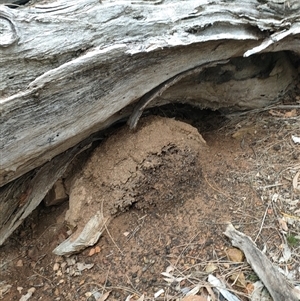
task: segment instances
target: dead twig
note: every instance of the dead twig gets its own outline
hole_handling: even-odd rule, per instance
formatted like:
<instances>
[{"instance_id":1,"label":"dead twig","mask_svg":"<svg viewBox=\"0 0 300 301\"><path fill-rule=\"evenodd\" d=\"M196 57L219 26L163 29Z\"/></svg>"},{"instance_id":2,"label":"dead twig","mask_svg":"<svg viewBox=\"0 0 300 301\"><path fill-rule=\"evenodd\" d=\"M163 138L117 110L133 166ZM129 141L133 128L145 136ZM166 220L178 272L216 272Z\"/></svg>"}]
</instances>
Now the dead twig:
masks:
<instances>
[{"instance_id":1,"label":"dead twig","mask_svg":"<svg viewBox=\"0 0 300 301\"><path fill-rule=\"evenodd\" d=\"M51 287L54 288L55 286L52 281L48 278L42 275L36 271L34 269L34 273L35 275L40 277L46 280L50 283Z\"/></svg>"},{"instance_id":2,"label":"dead twig","mask_svg":"<svg viewBox=\"0 0 300 301\"><path fill-rule=\"evenodd\" d=\"M106 224L105 222L104 226L106 230L108 235L112 241L113 243L121 254L124 255L124 254L118 246L111 235L106 225Z\"/></svg>"},{"instance_id":3,"label":"dead twig","mask_svg":"<svg viewBox=\"0 0 300 301\"><path fill-rule=\"evenodd\" d=\"M265 220L267 213L269 209L270 203L268 203L266 210L265 210L263 218L261 224L259 231L255 239L254 238L254 242L256 242L262 230Z\"/></svg>"}]
</instances>

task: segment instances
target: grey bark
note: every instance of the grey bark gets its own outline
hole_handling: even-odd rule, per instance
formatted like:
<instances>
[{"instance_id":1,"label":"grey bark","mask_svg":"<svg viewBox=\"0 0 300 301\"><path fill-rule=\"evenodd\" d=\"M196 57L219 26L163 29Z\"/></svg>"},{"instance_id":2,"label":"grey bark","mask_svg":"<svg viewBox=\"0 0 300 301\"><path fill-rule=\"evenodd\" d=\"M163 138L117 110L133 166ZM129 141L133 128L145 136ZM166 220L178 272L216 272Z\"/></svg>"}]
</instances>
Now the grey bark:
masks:
<instances>
[{"instance_id":1,"label":"grey bark","mask_svg":"<svg viewBox=\"0 0 300 301\"><path fill-rule=\"evenodd\" d=\"M242 250L245 255L247 261L260 279L264 284L268 290L274 301L299 301L300 295L300 291L292 286L287 280L284 275L280 273L278 269L270 262L266 255L261 252L254 243L251 238L240 232L235 229L232 224L229 224L226 229L224 234L231 239L233 246L237 247Z\"/></svg>"},{"instance_id":2,"label":"grey bark","mask_svg":"<svg viewBox=\"0 0 300 301\"><path fill-rule=\"evenodd\" d=\"M163 0L155 1L103 1L93 0L67 1L60 0L45 4L41 1L34 5L12 9L0 5L0 20L2 27L0 43L1 153L0 185L3 185L50 160L57 155L78 143L92 133L107 126L107 119L171 78L207 63L239 57L247 57L256 53L289 50L299 55L300 17L300 1L220 1L216 2ZM274 56L249 58L243 66L242 60L232 61L227 65L210 70L210 78L205 78L203 74L191 76L166 91L157 100L157 104L172 101L187 101L205 107L217 108L235 106L243 108L263 106L275 100L292 86L297 73L289 59L282 53ZM237 78L233 76L216 80L211 79L218 74L234 74L237 69L242 70ZM181 83L184 89L177 95Z\"/></svg>"}]
</instances>

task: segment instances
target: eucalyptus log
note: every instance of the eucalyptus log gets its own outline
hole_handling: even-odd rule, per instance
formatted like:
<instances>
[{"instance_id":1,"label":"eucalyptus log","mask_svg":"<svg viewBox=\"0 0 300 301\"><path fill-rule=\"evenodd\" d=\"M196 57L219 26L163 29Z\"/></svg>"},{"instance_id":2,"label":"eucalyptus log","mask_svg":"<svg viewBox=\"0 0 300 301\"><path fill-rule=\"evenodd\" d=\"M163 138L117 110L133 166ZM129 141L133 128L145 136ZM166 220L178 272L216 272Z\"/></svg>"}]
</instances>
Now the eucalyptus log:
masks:
<instances>
[{"instance_id":1,"label":"eucalyptus log","mask_svg":"<svg viewBox=\"0 0 300 301\"><path fill-rule=\"evenodd\" d=\"M231 239L233 246L237 247L242 250L245 255L247 261L268 290L274 301L299 301L300 296L300 292L297 288L292 286L287 280L283 274L273 265L264 253L260 251L250 237L236 230L232 224L228 224L228 225L224 233L227 237Z\"/></svg>"},{"instance_id":2,"label":"eucalyptus log","mask_svg":"<svg viewBox=\"0 0 300 301\"><path fill-rule=\"evenodd\" d=\"M288 57L283 51L291 51L299 56L300 17L300 4L298 0L282 1L219 1L215 2L199 1L149 0L141 1L77 0L67 1L60 0L50 2L39 1L32 5L12 9L4 5L0 5L0 20L2 28L0 41L1 153L1 165L0 182L1 186L39 166L78 143L92 133L108 126L106 121L113 115L174 77L187 72L187 79L178 82L160 95L161 102L176 101L188 101L196 105L216 109L223 107L255 107L264 106L275 100L292 86L297 73ZM190 70L214 62L216 67L194 74L190 74ZM274 55L249 58L243 64L243 57L262 53L281 52ZM217 62L237 58L224 67L217 66ZM238 77L234 77L235 71L243 70ZM185 88L178 95L181 84Z\"/></svg>"},{"instance_id":3,"label":"eucalyptus log","mask_svg":"<svg viewBox=\"0 0 300 301\"><path fill-rule=\"evenodd\" d=\"M13 184L8 184L22 176L29 178L35 169L44 165L55 157L72 148L95 132L106 128L119 119L131 116L129 123L131 127L135 127L142 112L146 108L172 102L186 102L199 107L215 109L226 108L237 110L264 107L277 101L292 89L299 84L300 38L300 2L296 0L246 0L242 1L172 0L61 0L47 1L33 0L23 6L0 5L0 116L1 120L0 143L1 168L0 173L0 205L3 212L9 208L10 215L17 211L17 202L9 201L7 195ZM6 223L2 219L1 226Z\"/></svg>"}]
</instances>

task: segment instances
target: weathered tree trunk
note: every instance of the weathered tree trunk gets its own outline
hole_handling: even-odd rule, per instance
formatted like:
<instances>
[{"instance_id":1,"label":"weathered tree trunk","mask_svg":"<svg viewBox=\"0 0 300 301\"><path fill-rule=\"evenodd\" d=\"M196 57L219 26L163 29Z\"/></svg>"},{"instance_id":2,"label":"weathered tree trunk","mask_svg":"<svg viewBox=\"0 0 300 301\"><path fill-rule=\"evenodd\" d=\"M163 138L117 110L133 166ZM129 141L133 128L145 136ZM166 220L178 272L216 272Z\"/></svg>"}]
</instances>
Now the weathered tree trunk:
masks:
<instances>
[{"instance_id":1,"label":"weathered tree trunk","mask_svg":"<svg viewBox=\"0 0 300 301\"><path fill-rule=\"evenodd\" d=\"M1 121L0 144L1 158L0 183L3 187L0 202L2 213L1 227L6 234L17 226L15 222L8 226L8 209L12 215L19 205L21 198L13 202L8 200L8 183L44 164L79 143L93 133L107 127L119 118L129 117L135 107L129 126L134 127L144 107L159 105L170 102L187 102L205 108L217 109L222 108L247 109L265 106L277 100L299 83L300 39L300 4L298 0L243 1L143 0L122 1L104 0L58 0L51 3L42 2L14 9L0 4L0 87Z\"/></svg>"}]
</instances>

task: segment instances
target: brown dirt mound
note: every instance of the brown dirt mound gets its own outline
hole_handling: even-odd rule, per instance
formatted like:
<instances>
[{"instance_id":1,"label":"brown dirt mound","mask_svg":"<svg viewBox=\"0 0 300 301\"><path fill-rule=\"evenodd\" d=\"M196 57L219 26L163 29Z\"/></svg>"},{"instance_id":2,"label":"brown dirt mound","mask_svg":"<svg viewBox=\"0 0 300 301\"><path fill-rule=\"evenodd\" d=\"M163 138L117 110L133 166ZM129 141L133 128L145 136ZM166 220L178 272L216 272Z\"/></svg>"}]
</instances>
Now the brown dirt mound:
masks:
<instances>
[{"instance_id":1,"label":"brown dirt mound","mask_svg":"<svg viewBox=\"0 0 300 301\"><path fill-rule=\"evenodd\" d=\"M191 187L198 187L202 179L201 174L201 152L207 151L205 141L195 128L185 123L171 119L153 116L142 120L137 131L132 132L125 128L109 138L99 147L93 153L80 175L74 178L70 190L70 207L66 215L67 222L73 227L77 227L79 232L94 213L100 210L102 202L104 216L109 216L126 211L133 205L137 208L151 208L158 210L171 208L194 196L195 192L191 189L187 194L182 184L189 183Z\"/></svg>"}]
</instances>

